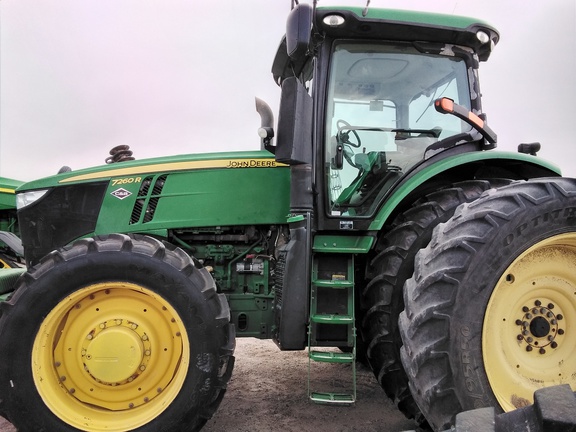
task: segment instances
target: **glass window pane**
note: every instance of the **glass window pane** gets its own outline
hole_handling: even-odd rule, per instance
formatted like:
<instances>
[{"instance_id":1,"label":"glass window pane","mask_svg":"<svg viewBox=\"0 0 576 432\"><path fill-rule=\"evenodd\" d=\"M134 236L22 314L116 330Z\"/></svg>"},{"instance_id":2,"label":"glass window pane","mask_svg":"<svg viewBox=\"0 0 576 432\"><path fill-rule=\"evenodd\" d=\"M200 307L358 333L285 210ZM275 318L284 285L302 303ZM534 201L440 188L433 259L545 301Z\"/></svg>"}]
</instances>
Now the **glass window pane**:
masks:
<instances>
[{"instance_id":1,"label":"glass window pane","mask_svg":"<svg viewBox=\"0 0 576 432\"><path fill-rule=\"evenodd\" d=\"M470 109L467 69L463 58L421 53L410 45L340 43L335 46L330 71L326 118L326 137L325 158L331 210L333 215L360 216L373 214L386 191L390 189L401 176L423 160L426 148L438 141L470 130L470 126L456 117L438 113L434 107L434 101L441 97L447 97Z\"/></svg>"}]
</instances>

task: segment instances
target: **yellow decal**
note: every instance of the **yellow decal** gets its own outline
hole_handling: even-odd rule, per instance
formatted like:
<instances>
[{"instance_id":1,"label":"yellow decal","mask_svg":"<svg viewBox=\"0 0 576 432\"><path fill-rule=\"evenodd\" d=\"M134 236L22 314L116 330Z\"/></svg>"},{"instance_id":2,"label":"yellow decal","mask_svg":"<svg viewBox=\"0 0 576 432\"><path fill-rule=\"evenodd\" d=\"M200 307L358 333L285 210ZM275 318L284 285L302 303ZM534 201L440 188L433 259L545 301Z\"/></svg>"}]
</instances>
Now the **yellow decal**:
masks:
<instances>
[{"instance_id":1,"label":"yellow decal","mask_svg":"<svg viewBox=\"0 0 576 432\"><path fill-rule=\"evenodd\" d=\"M65 183L86 180L101 179L113 177L136 175L137 174L149 174L163 172L218 168L268 168L285 167L289 165L276 162L275 160L266 158L260 159L227 159L217 160L195 161L177 162L119 168L93 173L77 175L62 180L58 183ZM137 177L127 177L130 178L139 178Z\"/></svg>"},{"instance_id":2,"label":"yellow decal","mask_svg":"<svg viewBox=\"0 0 576 432\"><path fill-rule=\"evenodd\" d=\"M112 186L129 184L136 183L140 183L142 178L140 177L127 177L129 178L113 179L112 182Z\"/></svg>"},{"instance_id":3,"label":"yellow decal","mask_svg":"<svg viewBox=\"0 0 576 432\"><path fill-rule=\"evenodd\" d=\"M230 160L227 168L274 168L278 166L287 166L279 163L272 159L249 159L247 160Z\"/></svg>"},{"instance_id":4,"label":"yellow decal","mask_svg":"<svg viewBox=\"0 0 576 432\"><path fill-rule=\"evenodd\" d=\"M0 193L5 193L14 194L15 192L15 190L14 189L0 188Z\"/></svg>"}]
</instances>

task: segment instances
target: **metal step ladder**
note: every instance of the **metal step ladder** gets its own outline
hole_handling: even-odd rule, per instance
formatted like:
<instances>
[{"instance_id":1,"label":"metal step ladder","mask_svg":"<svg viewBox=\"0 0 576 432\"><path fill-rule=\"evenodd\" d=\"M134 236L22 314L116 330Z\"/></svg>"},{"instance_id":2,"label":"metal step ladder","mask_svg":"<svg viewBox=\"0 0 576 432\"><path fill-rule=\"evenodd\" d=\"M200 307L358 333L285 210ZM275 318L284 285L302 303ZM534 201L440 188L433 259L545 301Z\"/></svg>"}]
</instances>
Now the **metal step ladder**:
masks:
<instances>
[{"instance_id":1,"label":"metal step ladder","mask_svg":"<svg viewBox=\"0 0 576 432\"><path fill-rule=\"evenodd\" d=\"M333 404L353 404L356 399L356 335L354 305L354 254L314 253L312 263L310 314L308 330L308 351L309 355L308 392L309 398L316 403ZM329 363L337 365L347 365L350 374L348 379L350 390L345 392L333 390L321 391L312 390L312 379L313 371L315 363ZM341 368L335 371L340 379L342 378Z\"/></svg>"}]
</instances>

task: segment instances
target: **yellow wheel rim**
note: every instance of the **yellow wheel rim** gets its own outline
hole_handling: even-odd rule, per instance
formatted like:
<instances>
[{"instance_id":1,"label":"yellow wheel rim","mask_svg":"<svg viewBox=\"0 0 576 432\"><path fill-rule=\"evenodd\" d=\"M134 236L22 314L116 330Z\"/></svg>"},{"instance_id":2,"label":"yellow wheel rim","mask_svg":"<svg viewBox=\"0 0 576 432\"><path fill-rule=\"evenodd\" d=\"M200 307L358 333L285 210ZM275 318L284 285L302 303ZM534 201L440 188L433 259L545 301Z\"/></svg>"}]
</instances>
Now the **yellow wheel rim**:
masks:
<instances>
[{"instance_id":1,"label":"yellow wheel rim","mask_svg":"<svg viewBox=\"0 0 576 432\"><path fill-rule=\"evenodd\" d=\"M483 327L482 347L485 367L492 390L503 409L509 411L533 403L533 392L539 388L568 383L576 392L576 232L549 238L536 244L516 259L505 271L496 285L488 304Z\"/></svg>"},{"instance_id":2,"label":"yellow wheel rim","mask_svg":"<svg viewBox=\"0 0 576 432\"><path fill-rule=\"evenodd\" d=\"M32 353L32 369L34 382L42 398L51 411L65 423L84 431L122 431L131 430L148 423L164 411L178 395L184 382L190 361L190 349L184 325L176 311L158 294L135 284L114 282L91 285L75 292L57 304L42 323L34 342Z\"/></svg>"}]
</instances>

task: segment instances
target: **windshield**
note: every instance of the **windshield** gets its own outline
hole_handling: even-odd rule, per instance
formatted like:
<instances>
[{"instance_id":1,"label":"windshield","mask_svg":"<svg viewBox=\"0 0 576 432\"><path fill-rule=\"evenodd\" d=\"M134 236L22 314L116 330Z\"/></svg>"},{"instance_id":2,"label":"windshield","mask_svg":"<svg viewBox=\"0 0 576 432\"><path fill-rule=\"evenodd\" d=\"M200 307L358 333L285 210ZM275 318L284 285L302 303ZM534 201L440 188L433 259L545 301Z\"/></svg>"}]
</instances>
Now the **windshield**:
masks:
<instances>
[{"instance_id":1,"label":"windshield","mask_svg":"<svg viewBox=\"0 0 576 432\"><path fill-rule=\"evenodd\" d=\"M338 43L335 47L332 59L329 82L326 118L326 148L325 152L331 211L333 215L360 216L372 214L383 196L403 174L423 160L427 148L434 143L452 136L470 131L470 126L456 117L438 113L433 106L435 100L441 97L447 97L470 110L470 101L467 70L464 60L456 56L424 54L409 45L386 45L347 43Z\"/></svg>"}]
</instances>

